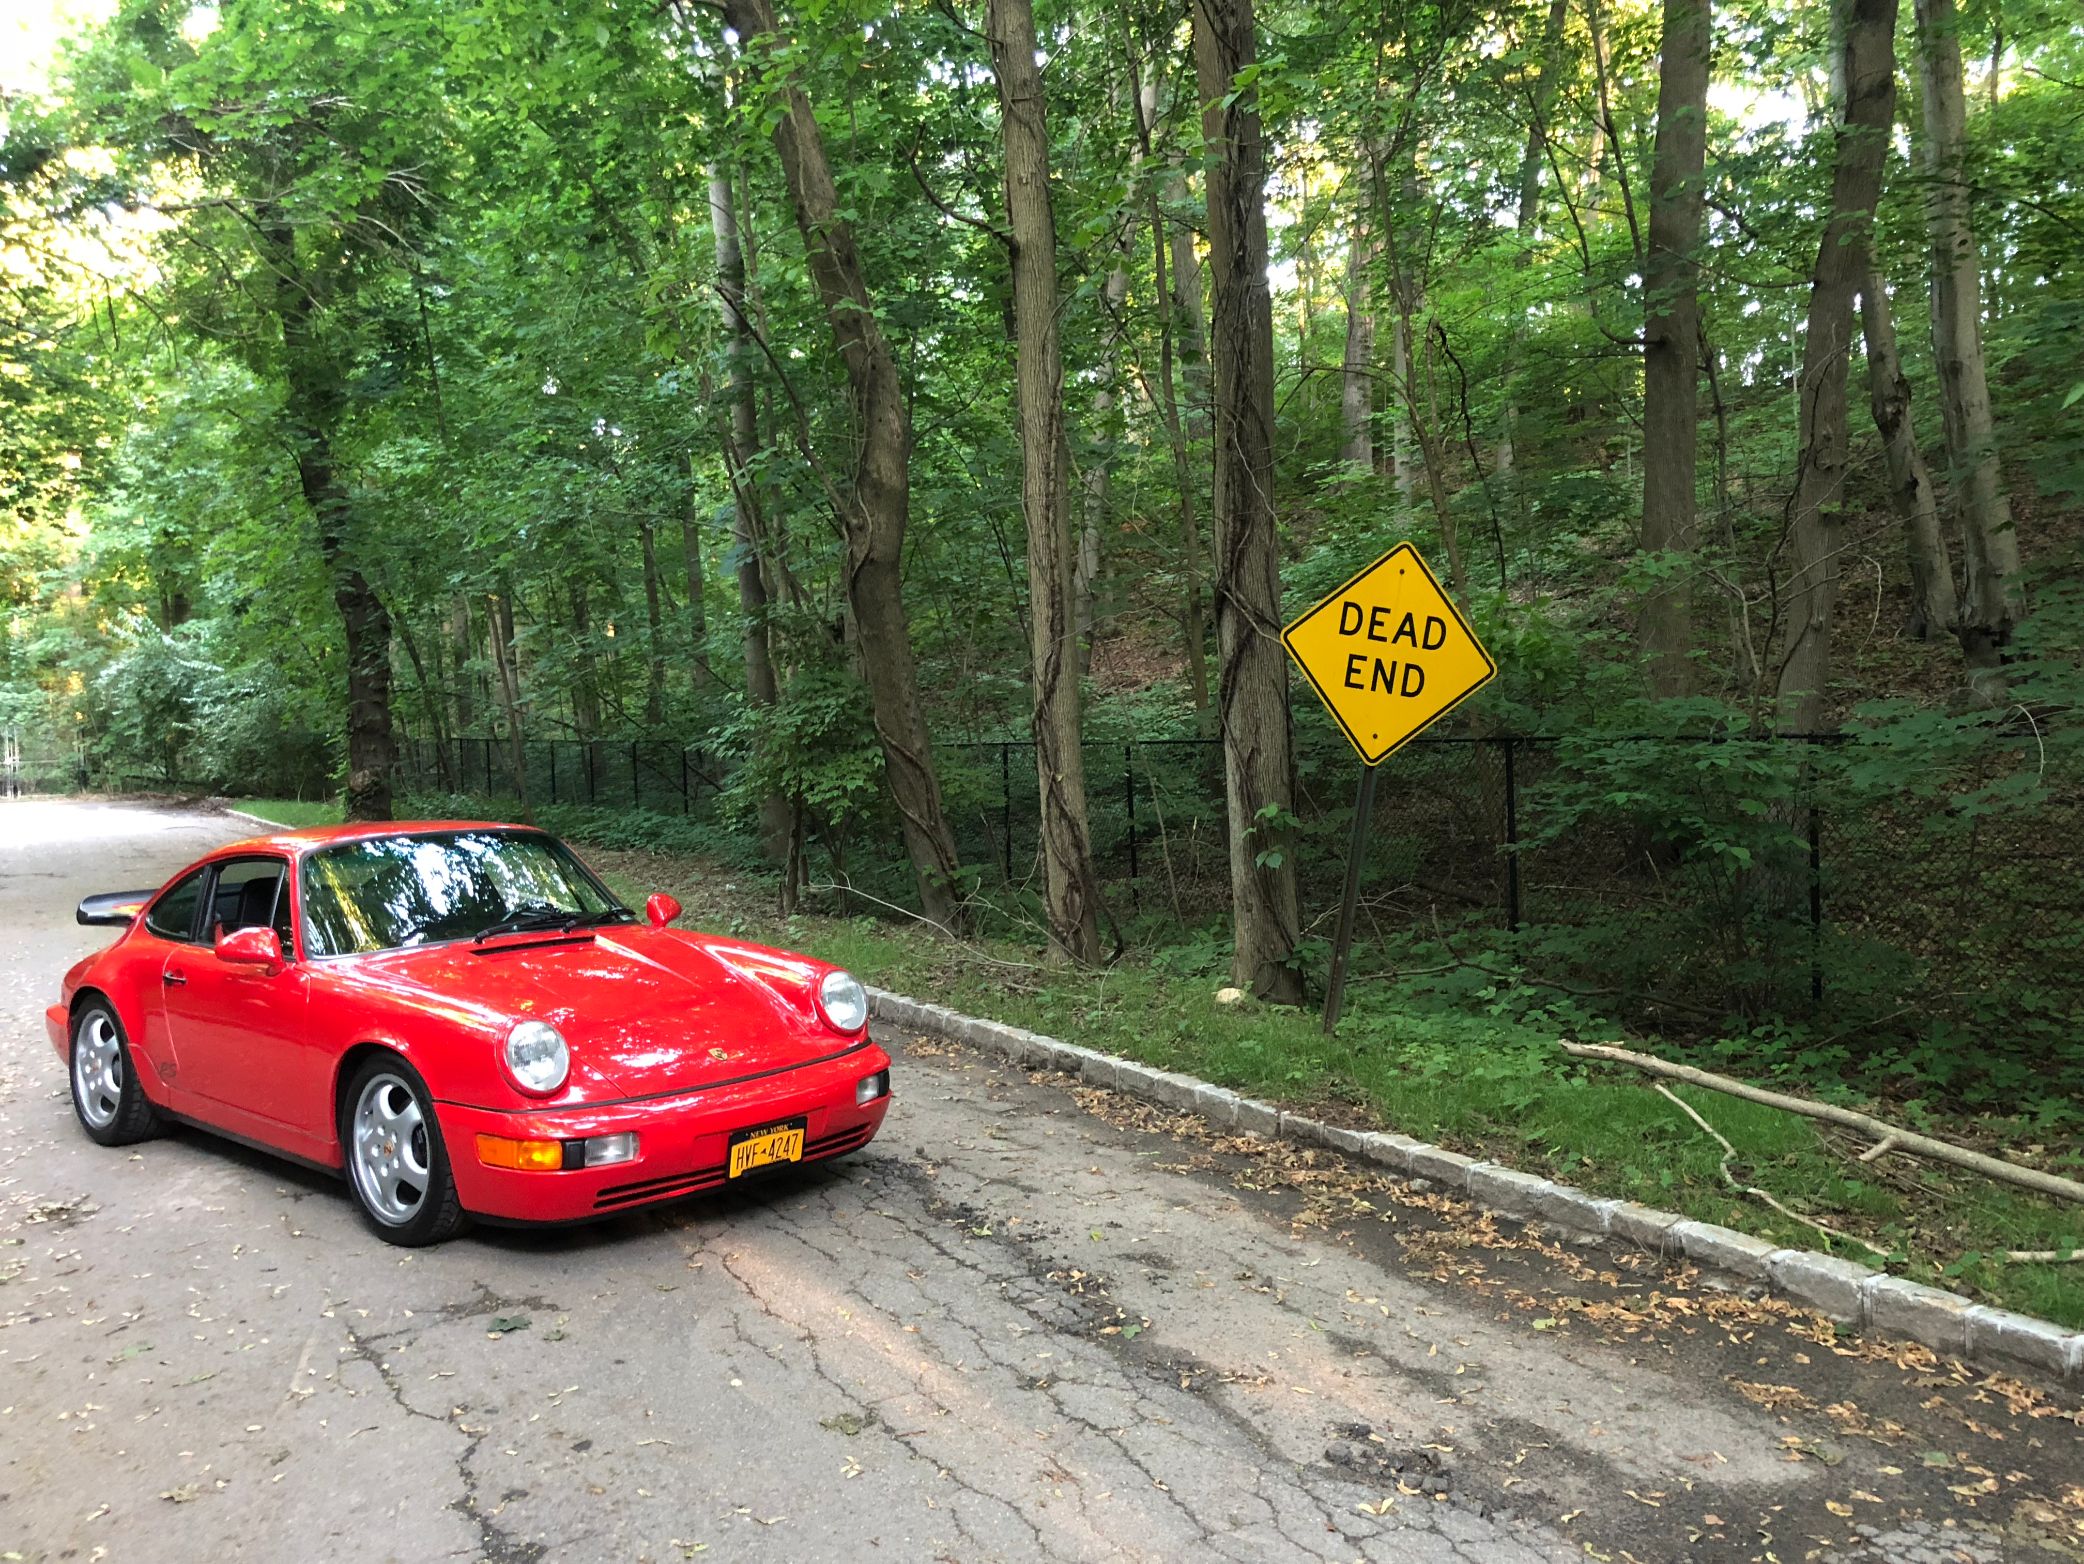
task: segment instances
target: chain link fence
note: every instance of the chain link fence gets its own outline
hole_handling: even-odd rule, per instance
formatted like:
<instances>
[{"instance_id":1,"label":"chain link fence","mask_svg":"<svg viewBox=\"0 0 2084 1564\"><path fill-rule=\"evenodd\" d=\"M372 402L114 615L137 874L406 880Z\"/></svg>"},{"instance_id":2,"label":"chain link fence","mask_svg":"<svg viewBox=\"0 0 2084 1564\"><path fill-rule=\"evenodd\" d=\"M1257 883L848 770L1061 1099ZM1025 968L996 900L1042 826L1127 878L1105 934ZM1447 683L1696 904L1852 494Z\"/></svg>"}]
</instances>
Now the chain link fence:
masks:
<instances>
[{"instance_id":1,"label":"chain link fence","mask_svg":"<svg viewBox=\"0 0 2084 1564\"><path fill-rule=\"evenodd\" d=\"M1869 1019L1913 1013L1984 1029L1996 1020L2058 1025L2084 1005L2084 788L2044 779L2029 806L1989 812L1850 781L1854 741L1836 734L1805 738L1449 736L1419 738L1386 760L1363 865L1361 934L1454 960L1473 955L1560 980L1563 990L1655 1009L1665 1017L1842 1013ZM1095 856L1118 918L1188 928L1219 920L1230 904L1227 816L1220 740L1089 741L1084 754ZM1039 890L1038 788L1029 741L943 745L962 858L1018 891ZM1348 851L1357 764L1339 748L1304 755L1298 767L1298 874L1305 938L1329 937ZM2033 765L2030 742L1990 763L1997 770Z\"/></svg>"},{"instance_id":2,"label":"chain link fence","mask_svg":"<svg viewBox=\"0 0 2084 1564\"><path fill-rule=\"evenodd\" d=\"M2064 1034L2084 1002L2084 791L2073 777L2039 778L2026 805L1964 810L1952 797L1856 786L1858 740L1491 735L1422 736L1386 760L1365 853L1360 934L1410 969L1430 960L1520 975L1660 1020L1843 1014L1866 1026L1892 1014L1957 1023L1968 1036L1999 1026ZM1230 902L1228 819L1219 739L1089 739L1084 749L1093 848L1113 920L1137 942L1220 935ZM530 739L520 751L498 736L402 740L397 781L401 792L517 800L524 782L531 803L697 817L751 831L726 804L732 768L724 755L670 738ZM1041 887L1038 787L1031 740L943 742L936 751L960 857L983 895L1002 906L1034 908ZM1294 835L1305 942L1329 939L1346 858L1357 764L1336 741L1302 747ZM895 831L870 820L852 830L844 878L885 900L903 900L910 881ZM81 786L78 763L17 753L12 767L0 753L0 785L61 791ZM290 790L313 798L334 790L322 741L307 739L308 771ZM1992 774L2034 766L2033 746L2027 741L1987 763ZM95 785L180 791L164 779L99 777Z\"/></svg>"}]
</instances>

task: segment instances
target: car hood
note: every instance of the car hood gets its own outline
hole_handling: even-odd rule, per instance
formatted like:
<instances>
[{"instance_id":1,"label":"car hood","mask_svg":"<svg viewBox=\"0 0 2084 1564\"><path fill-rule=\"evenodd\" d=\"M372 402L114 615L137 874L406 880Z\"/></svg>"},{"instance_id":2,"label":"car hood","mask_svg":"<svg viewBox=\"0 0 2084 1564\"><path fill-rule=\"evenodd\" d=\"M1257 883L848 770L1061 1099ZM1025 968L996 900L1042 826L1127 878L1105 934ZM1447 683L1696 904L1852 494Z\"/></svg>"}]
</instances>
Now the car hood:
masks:
<instances>
[{"instance_id":1,"label":"car hood","mask_svg":"<svg viewBox=\"0 0 2084 1564\"><path fill-rule=\"evenodd\" d=\"M366 958L360 978L392 996L499 1037L518 1020L545 1020L563 1032L573 1057L570 1085L553 1102L587 1102L688 1091L829 1057L860 1040L831 1031L816 1014L810 995L824 968L803 958L679 931L619 926L576 937L514 936L478 945L448 944Z\"/></svg>"}]
</instances>

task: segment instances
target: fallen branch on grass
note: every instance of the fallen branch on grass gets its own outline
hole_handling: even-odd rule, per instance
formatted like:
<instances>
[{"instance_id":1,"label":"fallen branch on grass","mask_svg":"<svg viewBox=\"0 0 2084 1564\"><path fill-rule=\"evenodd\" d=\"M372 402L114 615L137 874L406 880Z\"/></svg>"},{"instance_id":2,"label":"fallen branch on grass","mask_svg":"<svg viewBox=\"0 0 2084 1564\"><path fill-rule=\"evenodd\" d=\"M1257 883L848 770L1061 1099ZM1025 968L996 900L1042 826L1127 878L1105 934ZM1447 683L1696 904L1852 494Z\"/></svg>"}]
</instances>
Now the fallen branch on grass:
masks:
<instances>
[{"instance_id":1,"label":"fallen branch on grass","mask_svg":"<svg viewBox=\"0 0 2084 1564\"><path fill-rule=\"evenodd\" d=\"M2084 1260L2084 1249L2067 1249L2063 1250L2015 1250L2003 1252L1997 1257L2008 1263L2065 1263Z\"/></svg>"},{"instance_id":2,"label":"fallen branch on grass","mask_svg":"<svg viewBox=\"0 0 2084 1564\"><path fill-rule=\"evenodd\" d=\"M1735 1191L1757 1199L1789 1219L1813 1228L1831 1238L1858 1245L1878 1256L1886 1256L1889 1252L1856 1235L1845 1232L1816 1219L1792 1210L1762 1188L1744 1183L1731 1171L1731 1162L1736 1158L1736 1150L1732 1143L1690 1105L1660 1083L1652 1088L1677 1106L1703 1130L1715 1139L1722 1148L1719 1170L1724 1181Z\"/></svg>"},{"instance_id":3,"label":"fallen branch on grass","mask_svg":"<svg viewBox=\"0 0 2084 1564\"><path fill-rule=\"evenodd\" d=\"M1795 1114L1857 1130L1878 1142L1871 1155L1893 1150L1956 1166L2054 1198L2084 1206L2084 1183L2052 1173L2023 1166L1891 1124L1861 1112L1765 1089L1722 1075L1643 1054L1614 1045L1564 1042L1561 1046L1570 1055L1618 1063Z\"/></svg>"}]
</instances>

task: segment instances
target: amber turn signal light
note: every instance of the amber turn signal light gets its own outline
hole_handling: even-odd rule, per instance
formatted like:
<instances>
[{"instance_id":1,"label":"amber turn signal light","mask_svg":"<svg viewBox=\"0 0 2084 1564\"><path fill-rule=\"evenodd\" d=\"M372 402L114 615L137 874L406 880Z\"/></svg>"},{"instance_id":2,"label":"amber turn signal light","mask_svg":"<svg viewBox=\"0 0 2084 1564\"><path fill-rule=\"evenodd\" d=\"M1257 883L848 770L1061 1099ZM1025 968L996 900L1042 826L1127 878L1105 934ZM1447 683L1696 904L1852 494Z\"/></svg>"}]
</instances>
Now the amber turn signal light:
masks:
<instances>
[{"instance_id":1,"label":"amber turn signal light","mask_svg":"<svg viewBox=\"0 0 2084 1564\"><path fill-rule=\"evenodd\" d=\"M479 1160L487 1166L528 1171L557 1170L564 1168L565 1148L560 1140L517 1140L481 1133L476 1136Z\"/></svg>"}]
</instances>

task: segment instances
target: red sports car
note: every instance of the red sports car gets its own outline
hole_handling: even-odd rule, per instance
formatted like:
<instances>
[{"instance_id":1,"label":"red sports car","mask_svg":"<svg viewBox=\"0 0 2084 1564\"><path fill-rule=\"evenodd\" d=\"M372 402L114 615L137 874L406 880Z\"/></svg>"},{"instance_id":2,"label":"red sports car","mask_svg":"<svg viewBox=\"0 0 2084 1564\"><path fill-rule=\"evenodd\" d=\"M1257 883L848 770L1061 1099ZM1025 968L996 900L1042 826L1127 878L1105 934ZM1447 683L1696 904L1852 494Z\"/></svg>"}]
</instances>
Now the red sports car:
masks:
<instances>
[{"instance_id":1,"label":"red sports car","mask_svg":"<svg viewBox=\"0 0 2084 1564\"><path fill-rule=\"evenodd\" d=\"M471 1217L532 1223L580 1220L717 1187L767 1167L840 1156L869 1142L888 1109L890 1059L867 1035L868 997L853 976L809 958L668 927L681 908L661 894L635 915L560 841L531 827L438 821L292 831L226 846L152 890L89 896L77 920L124 928L114 944L72 967L46 1020L83 1130L101 1145L130 1144L173 1117L328 1170L342 1171L372 1228L389 1243L420 1246L456 1235Z\"/></svg>"}]
</instances>

